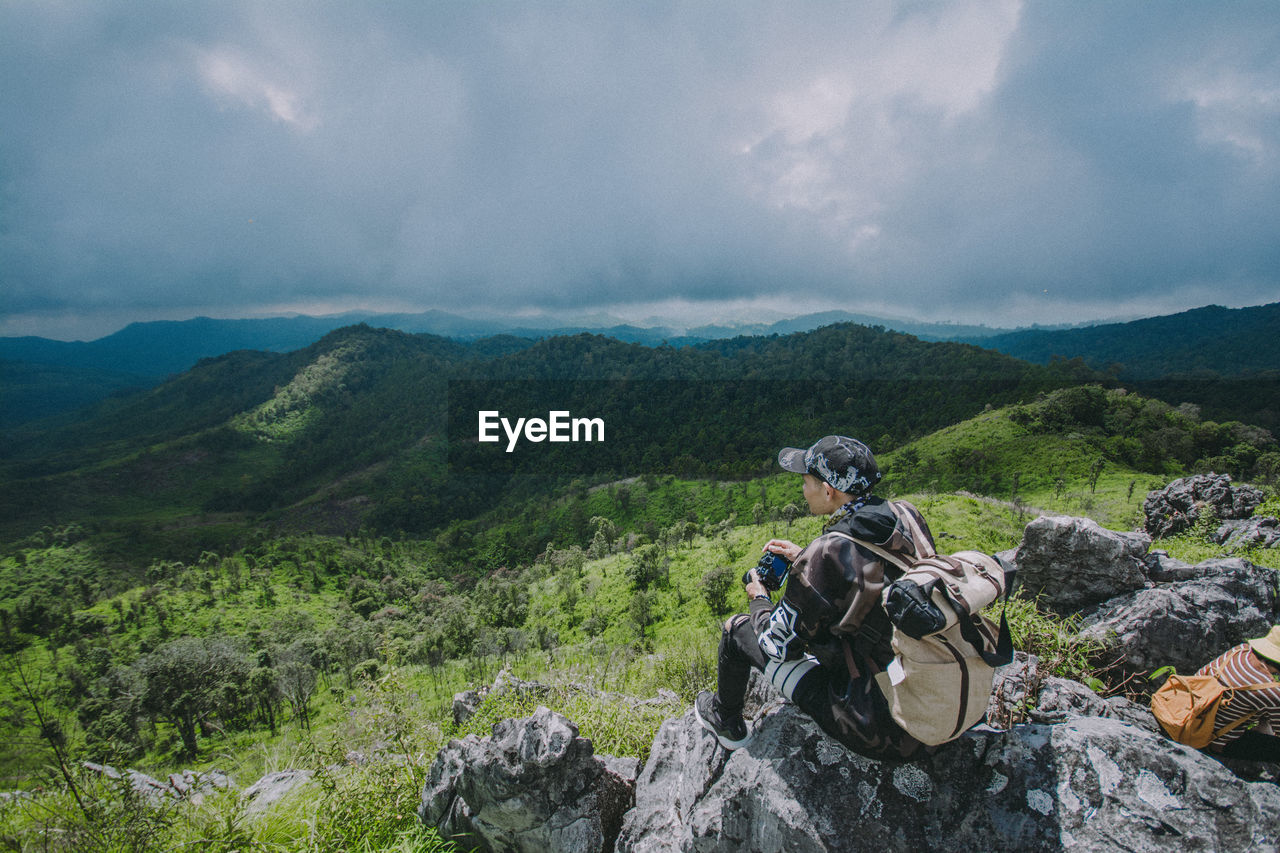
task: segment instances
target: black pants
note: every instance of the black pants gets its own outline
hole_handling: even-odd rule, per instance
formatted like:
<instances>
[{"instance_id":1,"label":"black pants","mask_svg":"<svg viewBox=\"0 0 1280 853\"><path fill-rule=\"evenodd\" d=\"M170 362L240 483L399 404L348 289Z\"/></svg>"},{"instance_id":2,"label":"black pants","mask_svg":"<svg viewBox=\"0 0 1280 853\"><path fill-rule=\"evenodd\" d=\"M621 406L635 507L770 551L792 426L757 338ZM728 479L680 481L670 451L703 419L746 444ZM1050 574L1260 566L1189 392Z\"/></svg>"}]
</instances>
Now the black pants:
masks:
<instances>
[{"instance_id":1,"label":"black pants","mask_svg":"<svg viewBox=\"0 0 1280 853\"><path fill-rule=\"evenodd\" d=\"M828 734L856 752L874 758L908 758L917 753L923 746L899 727L891 718L887 703L875 682L870 667L863 667L859 678L852 679L844 668L816 664L807 667L796 683L785 685L792 701ZM739 614L725 624L718 653L717 698L721 713L726 716L741 715L752 668L767 674L768 661L761 649L749 617Z\"/></svg>"},{"instance_id":2,"label":"black pants","mask_svg":"<svg viewBox=\"0 0 1280 853\"><path fill-rule=\"evenodd\" d=\"M1225 757L1239 759L1280 763L1280 737L1258 733L1254 731L1248 731L1225 746L1217 753Z\"/></svg>"}]
</instances>

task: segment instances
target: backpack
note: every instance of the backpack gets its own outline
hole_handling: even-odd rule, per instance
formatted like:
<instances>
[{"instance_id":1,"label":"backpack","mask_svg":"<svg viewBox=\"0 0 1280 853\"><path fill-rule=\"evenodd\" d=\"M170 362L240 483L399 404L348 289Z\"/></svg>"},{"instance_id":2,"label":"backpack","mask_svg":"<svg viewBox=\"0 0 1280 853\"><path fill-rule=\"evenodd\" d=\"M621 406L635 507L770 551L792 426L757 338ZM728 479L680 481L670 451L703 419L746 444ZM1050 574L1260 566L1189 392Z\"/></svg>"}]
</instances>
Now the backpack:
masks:
<instances>
[{"instance_id":1,"label":"backpack","mask_svg":"<svg viewBox=\"0 0 1280 853\"><path fill-rule=\"evenodd\" d=\"M909 513L898 513L916 544L918 555L913 558L852 537L854 541L903 573L882 592L882 603L893 626L890 643L896 659L874 678L887 700L892 717L908 733L926 745L937 745L954 739L983 718L989 704L995 667L1011 662L1013 649L1010 631L1003 612L999 627L978 612L1008 591L1015 573L993 556L970 550L939 556Z\"/></svg>"},{"instance_id":2,"label":"backpack","mask_svg":"<svg viewBox=\"0 0 1280 853\"><path fill-rule=\"evenodd\" d=\"M1224 686L1215 674L1182 676L1172 673L1152 696L1151 707L1154 716L1171 739L1188 746L1201 749L1228 732L1254 718L1257 712L1246 715L1216 730L1216 715L1219 707L1229 704L1235 691L1275 688L1275 681L1232 688Z\"/></svg>"}]
</instances>

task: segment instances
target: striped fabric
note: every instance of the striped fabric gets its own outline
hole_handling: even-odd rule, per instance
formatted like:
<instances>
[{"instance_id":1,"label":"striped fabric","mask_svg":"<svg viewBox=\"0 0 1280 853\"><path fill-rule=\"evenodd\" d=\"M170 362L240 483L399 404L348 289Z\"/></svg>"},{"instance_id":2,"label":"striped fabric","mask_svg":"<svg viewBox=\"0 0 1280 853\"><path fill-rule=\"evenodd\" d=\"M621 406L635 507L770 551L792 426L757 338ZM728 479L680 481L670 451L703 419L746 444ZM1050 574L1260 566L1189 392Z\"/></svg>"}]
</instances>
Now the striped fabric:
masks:
<instances>
[{"instance_id":1,"label":"striped fabric","mask_svg":"<svg viewBox=\"0 0 1280 853\"><path fill-rule=\"evenodd\" d=\"M1251 721L1219 737L1209 745L1211 749L1219 748L1239 738L1245 731L1261 725L1264 721L1270 724L1271 733L1280 734L1280 682L1273 689L1243 690L1231 694L1230 699L1219 704L1215 722L1215 731L1250 713L1259 712ZM1235 687L1276 681L1276 677L1245 642L1229 650L1200 669L1196 675L1215 675L1225 687Z\"/></svg>"}]
</instances>

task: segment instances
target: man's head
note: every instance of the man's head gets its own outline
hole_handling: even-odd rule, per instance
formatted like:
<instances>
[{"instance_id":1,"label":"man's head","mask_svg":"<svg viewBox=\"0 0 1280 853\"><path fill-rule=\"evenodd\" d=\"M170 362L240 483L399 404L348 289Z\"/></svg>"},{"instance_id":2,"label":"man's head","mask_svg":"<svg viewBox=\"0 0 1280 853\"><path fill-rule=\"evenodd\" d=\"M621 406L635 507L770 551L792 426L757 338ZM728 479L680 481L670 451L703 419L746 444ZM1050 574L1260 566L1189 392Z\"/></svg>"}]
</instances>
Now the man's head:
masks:
<instances>
[{"instance_id":1,"label":"man's head","mask_svg":"<svg viewBox=\"0 0 1280 853\"><path fill-rule=\"evenodd\" d=\"M805 475L805 497L812 511L818 514L828 512L851 499L867 494L881 478L874 456L866 445L855 439L843 436L825 436L807 449L785 448L778 454L778 462L784 470Z\"/></svg>"}]
</instances>

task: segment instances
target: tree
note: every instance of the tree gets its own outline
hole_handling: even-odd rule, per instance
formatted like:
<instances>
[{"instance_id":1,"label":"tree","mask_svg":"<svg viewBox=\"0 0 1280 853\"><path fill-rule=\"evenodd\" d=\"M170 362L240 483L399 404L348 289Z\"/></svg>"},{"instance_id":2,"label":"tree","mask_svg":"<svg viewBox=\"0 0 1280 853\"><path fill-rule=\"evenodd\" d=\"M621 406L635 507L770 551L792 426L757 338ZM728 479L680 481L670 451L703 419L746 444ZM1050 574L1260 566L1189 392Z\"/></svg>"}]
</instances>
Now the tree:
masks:
<instances>
[{"instance_id":1,"label":"tree","mask_svg":"<svg viewBox=\"0 0 1280 853\"><path fill-rule=\"evenodd\" d=\"M309 731L309 705L317 684L317 671L304 661L287 657L278 667L280 691L292 709L295 717L301 724L303 728Z\"/></svg>"},{"instance_id":2,"label":"tree","mask_svg":"<svg viewBox=\"0 0 1280 853\"><path fill-rule=\"evenodd\" d=\"M806 509L798 503L790 503L782 508L782 515L787 525L788 534L794 521L806 514Z\"/></svg>"},{"instance_id":3,"label":"tree","mask_svg":"<svg viewBox=\"0 0 1280 853\"><path fill-rule=\"evenodd\" d=\"M250 673L249 690L262 718L267 722L272 735L276 734L276 716L282 699L277 671L270 664L270 660L266 657L266 664L261 663Z\"/></svg>"},{"instance_id":4,"label":"tree","mask_svg":"<svg viewBox=\"0 0 1280 853\"><path fill-rule=\"evenodd\" d=\"M654 609L656 594L645 590L637 590L632 597L629 608L629 614L632 621L637 627L641 639L645 639L647 627L654 621Z\"/></svg>"},{"instance_id":5,"label":"tree","mask_svg":"<svg viewBox=\"0 0 1280 853\"><path fill-rule=\"evenodd\" d=\"M702 577L700 584L700 589L704 599L713 615L720 615L728 609L728 597L733 585L737 571L729 566L722 566L707 571Z\"/></svg>"},{"instance_id":6,"label":"tree","mask_svg":"<svg viewBox=\"0 0 1280 853\"><path fill-rule=\"evenodd\" d=\"M594 525L596 529L589 551L592 558L597 558L607 555L618 535L616 526L612 520L603 516L595 516L590 519L590 524Z\"/></svg>"},{"instance_id":7,"label":"tree","mask_svg":"<svg viewBox=\"0 0 1280 853\"><path fill-rule=\"evenodd\" d=\"M173 725L181 737L184 757L193 759L197 752L197 732L220 713L235 714L236 704L246 698L241 692L250 679L249 661L224 641L185 637L164 645L138 662L137 669L143 682L142 707L144 711Z\"/></svg>"},{"instance_id":8,"label":"tree","mask_svg":"<svg viewBox=\"0 0 1280 853\"><path fill-rule=\"evenodd\" d=\"M663 556L658 545L649 544L636 548L626 566L626 575L634 587L639 590L645 590L666 576L668 561Z\"/></svg>"},{"instance_id":9,"label":"tree","mask_svg":"<svg viewBox=\"0 0 1280 853\"><path fill-rule=\"evenodd\" d=\"M78 718L85 733L86 748L96 760L110 763L135 759L144 750L138 723L142 713L140 701L142 686L137 672L131 667L117 665L95 681L87 696L80 701L76 710Z\"/></svg>"}]
</instances>

